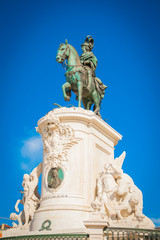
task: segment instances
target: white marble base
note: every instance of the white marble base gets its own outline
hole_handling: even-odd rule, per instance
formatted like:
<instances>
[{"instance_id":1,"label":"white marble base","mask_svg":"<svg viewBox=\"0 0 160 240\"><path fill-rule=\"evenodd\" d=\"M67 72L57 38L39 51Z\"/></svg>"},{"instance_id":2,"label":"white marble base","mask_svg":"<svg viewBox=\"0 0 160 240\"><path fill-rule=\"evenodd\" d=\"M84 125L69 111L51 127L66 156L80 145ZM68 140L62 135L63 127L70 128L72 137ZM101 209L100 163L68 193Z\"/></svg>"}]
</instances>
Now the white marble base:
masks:
<instances>
[{"instance_id":1,"label":"white marble base","mask_svg":"<svg viewBox=\"0 0 160 240\"><path fill-rule=\"evenodd\" d=\"M40 206L35 212L33 218L28 227L16 228L4 231L2 237L51 234L89 234L91 240L103 240L103 227L146 228L154 229L154 225L145 215L145 221L141 222L132 219L112 220L99 209L93 209L93 203L97 196L97 181L99 177L106 174L104 167L115 162L114 157L114 148L118 141L122 139L121 135L105 122L91 111L80 108L71 107L73 108L64 108L54 109L38 121L38 126L37 130L42 136L44 149L42 169L41 197L40 202ZM48 188L48 177L49 171L53 168L61 168L64 174L64 178L57 187ZM50 222L49 230L41 228L46 220Z\"/></svg>"},{"instance_id":2,"label":"white marble base","mask_svg":"<svg viewBox=\"0 0 160 240\"><path fill-rule=\"evenodd\" d=\"M89 219L91 208L91 202L95 199L96 182L99 172L103 170L104 165L109 161L114 160L114 147L122 137L121 135L112 128L105 122L91 111L88 111L81 108L59 108L52 111L38 121L38 127L37 131L41 133L43 141L47 147L44 151L42 177L41 201L39 209L35 213L33 220L30 227L31 231L39 230L45 220L51 220L51 228L55 230L64 229L72 229L83 228L85 227L83 221ZM51 190L47 186L47 178L49 169L56 166L61 167L64 172L64 179L61 185L56 189ZM57 157L55 149L62 149L65 143L68 152L60 151L58 157ZM61 132L65 133L66 140L62 142L60 136ZM46 137L49 131L53 137ZM68 133L68 136L72 134L72 138L66 137Z\"/></svg>"}]
</instances>

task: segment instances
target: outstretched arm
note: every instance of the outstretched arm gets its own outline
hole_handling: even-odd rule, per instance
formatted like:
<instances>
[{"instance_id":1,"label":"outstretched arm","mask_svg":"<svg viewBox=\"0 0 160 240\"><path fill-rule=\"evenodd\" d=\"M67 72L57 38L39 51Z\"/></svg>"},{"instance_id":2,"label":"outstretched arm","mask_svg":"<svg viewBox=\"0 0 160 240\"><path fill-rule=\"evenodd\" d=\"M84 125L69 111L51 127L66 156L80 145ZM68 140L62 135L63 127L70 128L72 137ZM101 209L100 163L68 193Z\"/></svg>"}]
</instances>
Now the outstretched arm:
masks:
<instances>
[{"instance_id":1,"label":"outstretched arm","mask_svg":"<svg viewBox=\"0 0 160 240\"><path fill-rule=\"evenodd\" d=\"M18 207L19 203L23 204L23 203L21 199L18 199L15 205L15 208L16 212L19 212L19 208Z\"/></svg>"}]
</instances>

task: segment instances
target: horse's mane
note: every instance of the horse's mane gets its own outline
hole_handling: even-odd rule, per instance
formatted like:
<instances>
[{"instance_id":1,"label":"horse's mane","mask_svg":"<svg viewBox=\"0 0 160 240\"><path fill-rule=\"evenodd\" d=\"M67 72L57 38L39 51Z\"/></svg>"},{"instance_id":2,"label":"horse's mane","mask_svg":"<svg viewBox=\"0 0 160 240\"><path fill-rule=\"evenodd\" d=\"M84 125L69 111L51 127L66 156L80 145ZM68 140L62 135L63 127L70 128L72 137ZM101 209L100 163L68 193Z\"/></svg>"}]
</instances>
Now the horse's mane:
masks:
<instances>
[{"instance_id":1,"label":"horse's mane","mask_svg":"<svg viewBox=\"0 0 160 240\"><path fill-rule=\"evenodd\" d=\"M69 48L75 53L76 59L76 60L80 61L79 55L77 51L76 50L72 45L68 44Z\"/></svg>"}]
</instances>

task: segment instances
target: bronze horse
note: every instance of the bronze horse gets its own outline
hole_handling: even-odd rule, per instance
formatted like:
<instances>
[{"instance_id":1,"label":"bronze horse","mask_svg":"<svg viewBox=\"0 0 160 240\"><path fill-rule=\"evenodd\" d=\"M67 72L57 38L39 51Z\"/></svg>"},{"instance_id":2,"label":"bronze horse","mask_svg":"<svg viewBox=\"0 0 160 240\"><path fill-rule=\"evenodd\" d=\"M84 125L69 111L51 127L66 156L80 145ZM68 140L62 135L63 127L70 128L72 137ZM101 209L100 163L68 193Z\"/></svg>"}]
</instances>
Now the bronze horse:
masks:
<instances>
[{"instance_id":1,"label":"bronze horse","mask_svg":"<svg viewBox=\"0 0 160 240\"><path fill-rule=\"evenodd\" d=\"M102 82L97 78L93 78L92 82L91 87L89 90L87 87L87 71L81 63L80 60L79 56L77 52L74 47L69 44L68 45L67 39L64 45L62 42L57 52L56 61L63 64L66 58L68 62L66 65L67 66L67 70L65 74L66 78L66 83L62 85L63 95L65 100L69 102L71 95L71 91L72 91L77 95L78 103L78 107L81 107L81 102L83 102L84 107L86 110L90 110L93 103L94 105L94 113L100 116L100 107L101 101L104 96L104 91L106 87L104 84L101 89L101 87L98 83L99 81Z\"/></svg>"}]
</instances>

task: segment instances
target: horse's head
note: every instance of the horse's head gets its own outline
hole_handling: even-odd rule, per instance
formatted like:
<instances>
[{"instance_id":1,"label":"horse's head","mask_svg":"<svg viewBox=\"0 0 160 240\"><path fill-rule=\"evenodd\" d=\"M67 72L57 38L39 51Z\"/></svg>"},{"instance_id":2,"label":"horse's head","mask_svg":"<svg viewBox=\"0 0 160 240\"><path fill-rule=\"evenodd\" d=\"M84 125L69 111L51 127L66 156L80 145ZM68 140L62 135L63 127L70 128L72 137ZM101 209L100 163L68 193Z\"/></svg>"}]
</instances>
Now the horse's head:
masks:
<instances>
[{"instance_id":1,"label":"horse's head","mask_svg":"<svg viewBox=\"0 0 160 240\"><path fill-rule=\"evenodd\" d=\"M67 40L66 41L64 45L62 42L62 45L61 43L57 52L56 60L58 63L62 63L64 60L68 58L69 54L69 46Z\"/></svg>"}]
</instances>

